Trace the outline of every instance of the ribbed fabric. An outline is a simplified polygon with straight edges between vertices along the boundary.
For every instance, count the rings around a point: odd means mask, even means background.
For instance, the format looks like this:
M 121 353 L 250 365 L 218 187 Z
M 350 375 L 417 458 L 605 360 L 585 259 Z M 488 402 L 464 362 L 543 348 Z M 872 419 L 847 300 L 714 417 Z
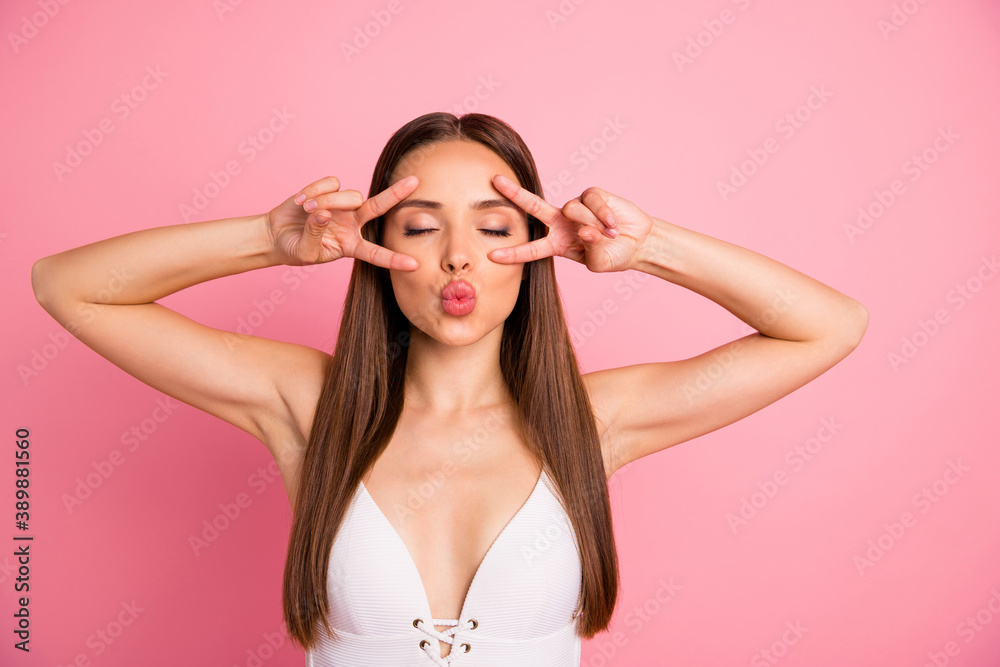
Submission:
M 320 643 L 305 655 L 307 667 L 433 667 L 436 663 L 419 644 L 429 642 L 441 664 L 453 664 L 457 667 L 517 666 L 522 667 L 580 667 L 581 644 L 574 613 L 581 594 L 581 565 L 576 537 L 555 485 L 543 468 L 532 493 L 489 548 L 472 581 L 458 620 L 462 625 L 456 633 L 450 653 L 442 661 L 439 641 L 413 625 L 415 619 L 433 620 L 420 575 L 402 539 L 361 483 L 357 490 L 332 546 L 328 577 L 330 621 L 337 638 L 330 638 L 320 626 Z M 479 624 L 473 630 L 464 624 L 472 618 Z

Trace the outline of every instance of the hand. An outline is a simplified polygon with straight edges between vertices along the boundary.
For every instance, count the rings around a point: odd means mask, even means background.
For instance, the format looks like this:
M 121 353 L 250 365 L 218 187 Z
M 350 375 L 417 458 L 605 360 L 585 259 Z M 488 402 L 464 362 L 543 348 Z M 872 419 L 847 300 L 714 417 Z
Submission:
M 344 257 L 353 257 L 384 268 L 399 270 L 416 270 L 419 265 L 414 258 L 367 241 L 361 235 L 360 229 L 365 224 L 383 214 L 415 190 L 419 181 L 414 175 L 403 179 L 366 201 L 358 190 L 340 190 L 340 180 L 331 176 L 312 183 L 268 213 L 267 222 L 275 253 L 283 264 L 302 265 L 328 262 Z
M 493 179 L 493 184 L 502 194 L 548 227 L 548 234 L 544 237 L 521 245 L 492 250 L 488 256 L 492 261 L 500 263 L 522 263 L 557 255 L 585 264 L 593 272 L 621 271 L 632 268 L 639 249 L 653 227 L 653 219 L 629 201 L 596 187 L 587 188 L 580 196 L 569 201 L 560 210 L 499 173 Z

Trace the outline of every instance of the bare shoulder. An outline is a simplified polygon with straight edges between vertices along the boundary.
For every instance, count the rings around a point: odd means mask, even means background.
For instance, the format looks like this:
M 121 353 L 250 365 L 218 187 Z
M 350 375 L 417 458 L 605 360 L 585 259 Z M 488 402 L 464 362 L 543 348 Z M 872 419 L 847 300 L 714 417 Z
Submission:
M 866 317 L 858 317 L 860 325 L 850 324 L 824 338 L 806 341 L 782 340 L 754 332 L 688 359 L 637 364 L 590 373 L 584 376 L 596 416 L 602 420 L 606 429 L 601 439 L 611 474 L 629 463 L 711 432 L 744 418 L 787 395 L 825 372 L 849 354 L 857 345 L 867 325 Z

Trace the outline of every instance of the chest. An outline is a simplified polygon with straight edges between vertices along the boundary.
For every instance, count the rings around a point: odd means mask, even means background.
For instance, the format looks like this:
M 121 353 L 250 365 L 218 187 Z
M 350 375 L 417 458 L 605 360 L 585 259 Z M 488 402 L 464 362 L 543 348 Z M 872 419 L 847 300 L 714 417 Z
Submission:
M 385 450 L 362 481 L 365 491 L 403 543 L 419 573 L 432 611 L 437 618 L 455 618 L 461 610 L 463 600 L 479 567 L 490 547 L 533 492 L 540 480 L 541 464 L 527 449 L 513 430 L 499 420 L 492 432 L 472 422 L 432 429 L 401 425 L 391 439 Z
M 445 657 L 451 652 L 450 642 L 435 641 L 441 631 L 456 632 L 454 647 L 472 648 L 472 664 L 579 664 L 579 641 L 573 623 L 581 596 L 581 564 L 572 526 L 543 469 L 531 494 L 505 525 L 481 559 L 465 590 L 447 593 L 463 587 L 456 572 L 444 572 L 443 584 L 431 583 L 431 572 L 418 570 L 409 549 L 361 483 L 331 550 L 327 581 L 332 627 L 348 633 L 318 652 L 323 655 L 351 656 L 355 660 L 328 664 L 360 665 L 375 652 L 396 658 L 407 664 L 422 664 L 428 653 Z M 437 621 L 429 627 L 428 618 Z

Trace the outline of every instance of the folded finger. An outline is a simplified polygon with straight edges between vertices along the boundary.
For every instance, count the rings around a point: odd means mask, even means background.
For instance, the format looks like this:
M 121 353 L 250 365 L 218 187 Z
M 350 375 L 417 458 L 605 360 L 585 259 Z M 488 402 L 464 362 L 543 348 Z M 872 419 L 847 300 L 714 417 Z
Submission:
M 597 218 L 607 227 L 611 227 L 615 226 L 616 222 L 613 212 L 608 202 L 609 193 L 597 187 L 587 188 L 580 196 L 580 200 L 588 208 L 595 213 Z
M 575 222 L 600 228 L 604 225 L 598 218 L 592 210 L 586 206 L 577 198 L 567 202 L 562 209 L 563 215 Z
M 599 219 L 595 212 L 586 206 L 578 199 L 573 199 L 566 203 L 562 210 L 565 217 L 581 225 L 576 231 L 580 237 L 586 240 L 592 240 L 592 237 L 584 229 L 592 229 L 594 234 L 599 235 L 603 235 L 609 238 L 615 238 L 618 233 L 616 229 L 613 229 Z
M 351 189 L 332 192 L 315 196 L 304 201 L 302 205 L 306 211 L 323 210 L 321 209 L 334 210 L 354 210 L 361 206 L 364 200 L 363 196 L 358 190 Z
M 327 176 L 308 185 L 293 196 L 293 200 L 297 203 L 301 205 L 307 200 L 323 193 L 339 190 L 341 183 L 336 177 L 331 176 Z

